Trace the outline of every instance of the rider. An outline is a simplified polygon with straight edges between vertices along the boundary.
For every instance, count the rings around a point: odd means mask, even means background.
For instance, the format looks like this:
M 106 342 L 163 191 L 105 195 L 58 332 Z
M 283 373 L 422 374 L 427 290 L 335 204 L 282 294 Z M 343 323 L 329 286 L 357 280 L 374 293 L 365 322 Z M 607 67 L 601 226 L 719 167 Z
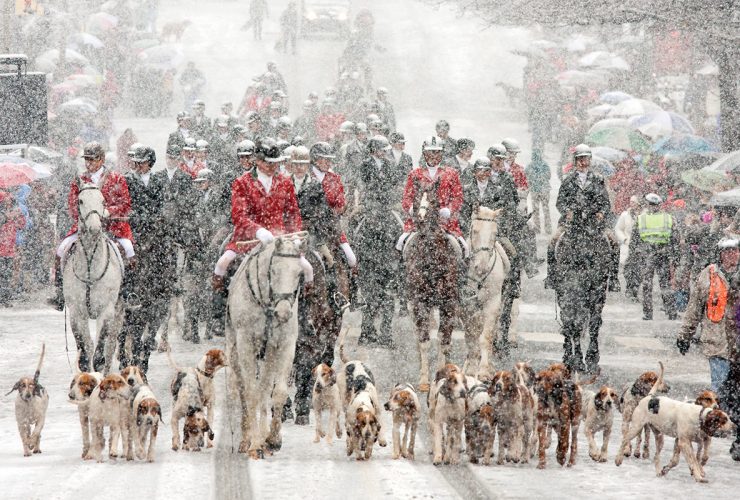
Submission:
M 64 306 L 63 286 L 61 267 L 61 262 L 73 244 L 78 238 L 78 200 L 81 184 L 88 183 L 93 183 L 100 189 L 104 199 L 105 209 L 105 230 L 115 238 L 123 250 L 125 258 L 125 272 L 121 292 L 123 297 L 128 298 L 128 292 L 130 288 L 130 279 L 126 279 L 135 261 L 135 254 L 132 242 L 133 237 L 130 225 L 126 219 L 130 211 L 131 202 L 126 181 L 123 175 L 104 165 L 105 153 L 101 145 L 96 142 L 90 142 L 84 146 L 83 155 L 85 162 L 86 172 L 72 182 L 68 198 L 68 210 L 74 223 L 67 235 L 58 247 L 54 264 L 55 284 L 55 296 L 48 301 L 58 310 L 63 310 Z M 130 303 L 133 305 L 133 296 Z
M 287 177 L 278 174 L 278 166 L 282 159 L 282 153 L 274 141 L 266 139 L 255 145 L 256 168 L 245 173 L 232 184 L 231 207 L 231 215 L 234 226 L 234 231 L 225 251 L 216 264 L 212 280 L 212 286 L 215 291 L 223 291 L 227 270 L 238 254 L 245 254 L 257 244 L 256 240 L 265 245 L 271 243 L 275 238 L 274 234 L 299 232 L 303 226 L 293 184 Z M 239 244 L 244 241 L 251 241 L 246 244 Z
M 460 179 L 456 171 L 449 167 L 441 166 L 445 144 L 436 135 L 424 140 L 422 147 L 422 160 L 419 167 L 411 171 L 408 175 L 402 202 L 402 208 L 408 216 L 404 225 L 404 232 L 399 239 L 396 246 L 397 250 L 402 251 L 407 238 L 414 229 L 414 222 L 412 216 L 417 184 L 428 186 L 438 181 L 437 197 L 441 222 L 446 232 L 454 236 L 456 240 L 461 246 L 466 257 L 470 251 L 462 235 L 458 220 L 458 215 L 462 206 L 463 199 Z
M 574 169 L 563 181 L 559 190 L 556 205 L 557 210 L 562 214 L 559 224 L 548 246 L 547 255 L 548 274 L 545 281 L 545 288 L 555 288 L 556 282 L 554 273 L 555 255 L 555 245 L 565 229 L 566 224 L 578 229 L 588 229 L 602 232 L 608 238 L 612 251 L 612 256 L 610 266 L 608 291 L 619 292 L 618 270 L 619 262 L 619 246 L 613 233 L 608 227 L 606 218 L 610 213 L 611 205 L 604 178 L 590 170 L 592 153 L 590 147 L 585 144 L 580 144 L 574 148 L 573 159 Z

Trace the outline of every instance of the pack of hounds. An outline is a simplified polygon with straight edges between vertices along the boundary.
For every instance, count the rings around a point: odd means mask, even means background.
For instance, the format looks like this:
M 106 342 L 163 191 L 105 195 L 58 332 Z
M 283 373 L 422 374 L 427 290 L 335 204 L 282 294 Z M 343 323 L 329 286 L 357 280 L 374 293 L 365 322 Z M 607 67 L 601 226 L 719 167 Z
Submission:
M 597 392 L 586 390 L 600 375 L 582 381 L 563 364 L 555 363 L 537 373 L 527 362 L 517 362 L 510 371 L 497 371 L 489 381 L 465 375 L 457 365 L 447 364 L 438 370 L 427 397 L 427 423 L 433 437 L 432 458 L 433 464 L 460 464 L 465 432 L 464 450 L 470 462 L 490 465 L 494 457 L 494 443 L 498 437 L 497 463 L 527 463 L 537 455 L 537 468 L 546 468 L 547 454 L 555 433 L 557 463 L 571 467 L 576 464 L 579 428 L 583 422 L 591 459 L 606 463 L 615 410 L 622 413 L 622 441 L 614 460 L 618 467 L 629 456 L 648 458 L 650 434 L 655 438 L 654 464 L 657 475 L 663 476 L 677 465 L 682 454 L 696 482 L 706 482 L 704 468 L 708 461 L 711 438 L 731 435 L 736 430 L 713 391 L 703 390 L 694 401 L 679 401 L 666 396 L 670 388 L 664 380 L 664 366 L 660 363 L 660 372 L 646 371 L 620 394 L 604 384 Z M 422 413 L 419 395 L 412 385 L 401 382 L 392 389 L 388 401 L 381 405 L 372 370 L 362 361 L 347 359 L 340 345 L 341 368 L 337 370 L 323 363 L 314 368 L 313 405 L 316 429 L 314 443 L 324 438 L 329 443 L 345 434 L 347 456 L 355 455 L 357 460 L 370 460 L 375 443 L 386 446 L 382 412 L 392 414 L 392 459 L 415 459 L 415 439 Z M 121 439 L 124 458 L 153 461 L 158 426 L 162 419 L 161 407 L 145 377 L 137 366 L 128 366 L 118 375 L 76 371 L 70 386 L 68 400 L 78 406 L 83 445 L 82 458 L 102 461 L 105 427 L 109 428 L 109 458 L 117 458 Z M 223 350 L 211 348 L 195 367 L 179 368 L 168 353 L 168 361 L 176 373 L 172 381 L 172 448 L 194 451 L 213 446 L 214 434 L 209 424 L 214 418 L 215 392 L 213 377 L 220 368 L 228 366 Z M 15 404 L 16 418 L 25 456 L 41 453 L 40 440 L 50 396 L 38 381 L 45 352 L 44 346 L 33 378 L 21 378 L 9 392 L 18 391 Z M 661 467 L 660 456 L 665 436 L 675 438 L 673 454 L 667 466 Z M 328 411 L 328 429 L 321 424 L 324 410 Z M 179 422 L 182 418 L 184 422 L 181 442 Z M 598 447 L 596 435 L 602 433 L 602 444 Z M 345 423 L 343 433 L 340 422 L 342 415 Z

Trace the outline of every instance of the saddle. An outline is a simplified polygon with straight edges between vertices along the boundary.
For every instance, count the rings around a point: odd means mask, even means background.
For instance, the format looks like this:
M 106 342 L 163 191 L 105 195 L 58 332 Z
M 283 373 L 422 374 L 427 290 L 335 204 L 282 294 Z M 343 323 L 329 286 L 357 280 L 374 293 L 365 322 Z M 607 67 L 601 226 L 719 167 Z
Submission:
M 451 246 L 455 255 L 460 263 L 463 259 L 463 251 L 461 246 L 456 237 L 449 233 L 445 233 L 446 238 L 448 242 Z M 408 249 L 410 244 L 416 237 L 418 233 L 416 232 L 411 232 L 402 242 L 402 249 L 401 251 L 404 262 L 408 257 Z

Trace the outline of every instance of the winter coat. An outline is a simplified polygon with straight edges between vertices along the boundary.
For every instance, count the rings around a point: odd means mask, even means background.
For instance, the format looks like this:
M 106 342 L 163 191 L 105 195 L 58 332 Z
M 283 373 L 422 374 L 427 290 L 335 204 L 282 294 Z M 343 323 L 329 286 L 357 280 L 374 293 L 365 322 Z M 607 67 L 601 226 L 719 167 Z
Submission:
M 24 228 L 26 223 L 26 219 L 20 210 L 16 208 L 8 210 L 4 207 L 0 206 L 0 258 L 12 258 L 16 256 L 16 238 L 17 232 Z
M 362 185 L 362 204 L 366 212 L 388 212 L 398 201 L 398 193 L 403 185 L 404 180 L 409 174 L 403 166 L 395 165 L 385 158 L 381 160 L 380 168 L 374 158 L 368 156 L 359 166 L 359 179 Z
M 167 145 L 168 148 L 173 145 L 176 145 L 182 148 L 186 145 L 186 139 L 192 136 L 189 131 L 187 136 L 184 135 L 181 129 L 178 128 L 177 130 L 169 134 Z
M 641 240 L 639 232 L 639 220 L 640 216 L 638 215 L 633 223 L 629 246 L 629 253 L 634 255 L 639 258 L 646 256 L 657 254 L 662 256 L 668 259 L 670 264 L 677 266 L 680 255 L 679 253 L 680 245 L 680 235 L 675 223 L 672 222 L 670 242 L 663 244 L 652 244 Z M 662 214 L 665 212 L 658 212 Z M 672 216 L 668 215 L 672 219 Z
M 573 212 L 573 222 L 588 225 L 602 226 L 604 222 L 599 222 L 594 215 L 602 213 L 605 221 L 611 206 L 604 179 L 600 176 L 590 171 L 587 174 L 585 185 L 581 186 L 577 172 L 573 171 L 564 178 L 559 190 L 555 208 L 561 213 L 561 224 L 569 211 Z
M 110 218 L 127 218 L 131 209 L 131 201 L 126 181 L 123 175 L 111 170 L 104 166 L 105 171 L 102 178 L 101 192 L 104 198 L 105 209 L 108 210 Z M 80 182 L 74 181 L 72 182 L 68 198 L 68 210 L 74 224 L 66 236 L 74 234 L 78 231 L 78 199 L 81 183 L 91 183 L 92 179 L 87 172 L 80 176 Z M 116 220 L 106 219 L 104 229 L 114 237 L 133 240 L 133 234 L 128 220 Z
M 437 197 L 439 209 L 448 208 L 452 215 L 444 224 L 444 230 L 456 236 L 461 236 L 462 232 L 460 228 L 458 218 L 463 202 L 462 188 L 458 174 L 453 169 L 439 166 L 435 180 L 430 177 L 427 168 L 417 168 L 411 171 L 408 175 L 401 206 L 405 214 L 411 213 L 416 195 L 416 184 L 425 187 L 435 183 L 439 178 L 439 184 L 437 190 Z M 408 215 L 403 228 L 405 232 L 414 232 L 413 218 Z
M 319 244 L 329 243 L 338 244 L 346 242 L 347 238 L 341 230 L 339 216 L 335 209 L 332 205 L 344 207 L 344 201 L 343 190 L 341 194 L 341 200 L 337 197 L 338 191 L 331 185 L 336 181 L 328 180 L 329 191 L 325 183 L 328 177 L 324 177 L 324 182 L 320 182 L 315 176 L 307 175 L 296 185 L 296 179 L 291 177 L 295 189 L 304 229 L 308 231 Z
M 525 169 L 520 165 L 516 163 L 512 163 L 507 165 L 507 171 L 512 177 L 517 190 L 529 190 L 528 180 L 525 173 Z
M 550 189 L 551 168 L 541 157 L 538 153 L 533 153 L 532 162 L 528 165 L 524 171 L 527 179 L 530 191 L 534 193 L 548 193 Z
M 271 188 L 268 194 L 257 177 L 257 172 L 254 170 L 243 175 L 233 183 L 233 190 L 231 200 L 231 209 L 234 232 L 231 240 L 225 249 L 244 254 L 250 250 L 250 246 L 243 246 L 237 247 L 237 242 L 255 239 L 257 230 L 264 227 L 275 235 L 296 232 L 302 230 L 302 221 L 292 181 L 288 177 L 278 174 L 273 177 Z
M 129 220 L 132 231 L 138 244 L 147 246 L 153 241 L 161 238 L 162 211 L 164 188 L 162 179 L 151 172 L 146 186 L 138 173 L 128 173 L 126 178 L 131 200 L 131 210 Z
M 518 194 L 512 178 L 507 172 L 502 172 L 495 176 L 491 176 L 482 195 L 478 186 L 477 180 L 474 178 L 463 186 L 464 201 L 460 213 L 460 223 L 466 236 L 470 232 L 472 215 L 480 205 L 493 210 L 503 209 L 498 218 L 498 228 L 500 235 L 509 236 L 514 226 L 513 219 L 518 216 L 516 209 L 519 202 Z
M 163 234 L 166 238 L 172 239 L 183 246 L 189 246 L 194 240 L 197 229 L 194 220 L 195 194 L 192 180 L 187 174 L 176 168 L 171 180 L 166 169 L 153 174 L 163 187 L 163 202 L 162 206 Z
M 726 359 L 736 359 L 738 353 L 734 343 L 738 333 L 735 310 L 738 304 L 738 279 L 740 271 L 736 271 L 729 279 L 717 264 L 709 264 L 697 277 L 691 290 L 688 304 L 679 334 L 679 339 L 688 341 L 696 334 L 697 326 L 701 325 L 700 341 L 703 354 L 708 357 L 718 357 Z M 706 316 L 706 305 L 709 295 L 711 266 L 715 266 L 719 278 L 727 285 L 728 293 L 724 316 L 718 324 L 713 322 Z

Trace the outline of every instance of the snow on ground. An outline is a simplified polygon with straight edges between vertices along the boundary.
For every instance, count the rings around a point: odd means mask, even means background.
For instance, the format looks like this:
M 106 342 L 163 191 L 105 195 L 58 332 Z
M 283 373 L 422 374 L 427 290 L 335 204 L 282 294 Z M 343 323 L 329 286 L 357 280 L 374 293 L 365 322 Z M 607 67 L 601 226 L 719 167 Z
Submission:
M 551 448 L 546 472 L 531 465 L 433 467 L 428 453 L 430 436 L 424 419 L 420 426 L 415 463 L 391 460 L 389 448 L 376 448 L 371 462 L 359 463 L 346 457 L 344 440 L 336 440 L 332 446 L 313 443 L 314 428 L 285 424 L 282 450 L 273 457 L 255 463 L 233 452 L 240 438 L 235 399 L 226 396 L 226 370 L 217 374 L 216 447 L 199 453 L 171 452 L 169 384 L 172 374 L 163 354 L 153 352 L 149 380 L 163 407 L 165 423 L 161 424 L 155 463 L 118 461 L 99 464 L 81 461 L 81 439 L 76 407 L 65 401 L 72 374 L 67 360 L 74 362 L 74 342 L 69 332 L 70 354 L 65 353 L 64 314 L 48 310 L 37 301 L 16 308 L 0 310 L 0 387 L 8 390 L 19 377 L 33 374 L 42 341 L 48 347 L 40 380 L 50 393 L 50 405 L 41 443 L 43 454 L 24 459 L 14 417 L 13 395 L 4 396 L 0 405 L 0 495 L 3 499 L 254 498 L 566 498 L 734 498 L 740 484 L 738 465 L 728 458 L 729 440 L 715 440 L 706 470 L 710 484 L 698 485 L 691 479 L 684 461 L 665 478 L 655 478 L 652 462 L 629 458 L 619 469 L 612 464 L 620 433 L 619 416 L 610 443 L 610 463 L 597 464 L 588 459 L 586 438 L 580 432 L 578 464 L 572 469 L 558 468 Z M 409 152 L 415 157 L 422 137 L 432 133 L 437 118 L 451 121 L 453 137 L 472 136 L 478 143 L 478 154 L 505 135 L 519 138 L 528 159 L 528 136 L 521 112 L 507 107 L 496 81 L 518 84 L 524 60 L 507 52 L 528 40 L 525 29 L 484 29 L 471 17 L 460 17 L 449 8 L 436 9 L 408 0 L 355 1 L 375 12 L 378 40 L 389 52 L 374 55 L 376 82 L 389 88 L 401 130 L 407 133 Z M 251 41 L 251 34 L 238 30 L 247 16 L 247 2 L 163 1 L 160 20 L 190 18 L 193 23 L 182 39 L 184 53 L 206 72 L 209 82 L 206 94 L 207 113 L 213 116 L 221 102 L 230 100 L 237 104 L 251 76 L 263 72 L 267 61 L 276 59 L 288 82 L 294 115 L 309 90 L 320 90 L 333 83 L 340 44 L 330 36 L 301 41 L 297 58 L 273 53 L 278 16 L 287 0 L 271 1 L 271 17 L 265 24 L 263 43 Z M 665 321 L 659 312 L 654 322 L 642 322 L 639 307 L 610 294 L 601 338 L 603 377 L 620 389 L 645 370 L 656 368 L 657 360 L 664 360 L 673 397 L 686 400 L 709 383 L 707 361 L 693 349 L 685 358 L 677 355 L 673 344 L 678 323 Z M 528 359 L 538 368 L 562 357 L 553 293 L 542 290 L 542 276 L 524 283 L 517 359 Z M 348 353 L 371 364 L 383 399 L 397 381 L 417 381 L 418 360 L 409 318 L 397 318 L 394 329 L 399 349 L 394 352 L 355 346 L 359 313 L 347 315 L 347 324 L 351 326 Z M 171 119 L 137 119 L 122 112 L 116 122 L 118 133 L 130 125 L 142 141 L 154 145 L 162 158 L 167 135 L 174 127 L 179 104 L 173 106 Z M 208 348 L 222 346 L 220 339 L 193 347 L 171 333 L 174 356 L 180 366 L 193 366 Z M 463 362 L 461 332 L 454 333 L 454 360 Z M 667 439 L 662 462 L 668 461 L 673 444 Z M 386 414 L 385 427 L 390 442 L 390 422 Z

